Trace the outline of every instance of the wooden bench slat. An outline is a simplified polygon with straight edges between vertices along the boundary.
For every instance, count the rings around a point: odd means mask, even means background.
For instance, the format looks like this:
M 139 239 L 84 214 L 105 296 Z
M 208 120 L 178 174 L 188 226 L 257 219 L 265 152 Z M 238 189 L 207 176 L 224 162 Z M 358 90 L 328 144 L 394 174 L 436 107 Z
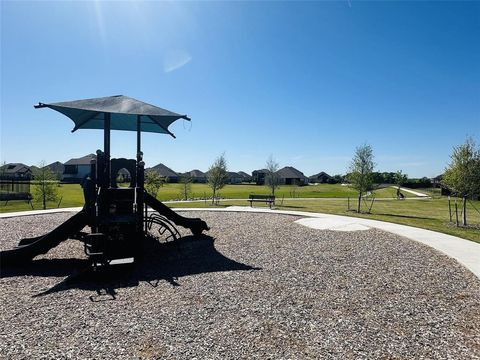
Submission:
M 272 207 L 272 205 L 275 201 L 275 196 L 269 195 L 258 195 L 252 194 L 250 195 L 249 196 L 249 201 L 252 208 L 253 201 L 254 202 L 263 202 L 268 203 L 270 208 Z

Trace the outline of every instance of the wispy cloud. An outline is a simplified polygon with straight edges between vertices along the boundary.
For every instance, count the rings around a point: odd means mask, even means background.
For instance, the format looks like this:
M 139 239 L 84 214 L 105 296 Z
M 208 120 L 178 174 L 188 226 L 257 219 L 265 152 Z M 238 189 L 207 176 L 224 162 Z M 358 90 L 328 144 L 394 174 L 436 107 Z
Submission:
M 167 73 L 178 69 L 189 63 L 192 59 L 191 55 L 185 50 L 176 49 L 174 50 L 168 50 L 164 58 L 163 65 L 164 72 Z
M 102 9 L 100 0 L 94 0 L 93 3 L 98 32 L 99 36 L 104 44 L 106 40 L 106 36 L 105 25 Z

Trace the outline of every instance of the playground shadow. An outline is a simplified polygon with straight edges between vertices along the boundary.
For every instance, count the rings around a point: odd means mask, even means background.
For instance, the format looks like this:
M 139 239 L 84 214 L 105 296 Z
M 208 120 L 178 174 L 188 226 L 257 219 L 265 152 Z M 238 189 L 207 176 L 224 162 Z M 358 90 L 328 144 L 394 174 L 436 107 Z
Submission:
M 142 259 L 135 264 L 107 266 L 94 271 L 87 260 L 75 259 L 47 259 L 35 260 L 26 265 L 2 270 L 2 277 L 20 276 L 24 275 L 35 276 L 68 276 L 48 290 L 38 293 L 34 297 L 42 296 L 72 289 L 95 291 L 97 295 L 89 297 L 93 301 L 115 300 L 117 294 L 116 289 L 138 286 L 140 282 L 145 282 L 156 288 L 163 280 L 174 286 L 181 286 L 179 279 L 187 276 L 214 272 L 262 270 L 236 261 L 226 257 L 217 250 L 214 245 L 215 239 L 207 235 L 194 236 L 189 235 L 172 242 L 163 243 L 152 238 L 146 239 Z
M 1 278 L 5 278 L 19 276 L 57 277 L 69 276 L 73 273 L 77 273 L 88 266 L 88 260 L 75 258 L 63 258 L 61 259 L 40 259 L 24 264 L 16 266 L 1 267 L 0 272 Z

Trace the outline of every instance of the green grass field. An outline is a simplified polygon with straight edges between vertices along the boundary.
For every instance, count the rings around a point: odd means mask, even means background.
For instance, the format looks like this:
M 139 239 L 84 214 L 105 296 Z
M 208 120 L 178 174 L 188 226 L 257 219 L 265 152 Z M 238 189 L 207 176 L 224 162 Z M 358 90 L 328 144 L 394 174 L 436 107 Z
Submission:
M 275 194 L 278 199 L 285 198 L 336 198 L 357 197 L 356 192 L 349 187 L 338 184 L 320 184 L 322 185 L 297 186 L 282 186 L 276 190 Z M 241 184 L 239 185 L 227 185 L 219 191 L 219 196 L 226 199 L 247 199 L 250 194 L 269 194 L 270 190 L 266 186 L 250 185 Z M 182 184 L 166 184 L 159 190 L 158 198 L 163 201 L 168 200 L 181 200 Z M 207 184 L 192 184 L 190 198 L 203 198 L 211 196 L 211 190 Z M 395 198 L 396 194 L 396 189 L 390 187 L 381 189 L 375 191 L 375 196 L 383 198 Z M 406 197 L 414 197 L 416 196 L 405 192 Z
M 375 191 L 376 200 L 372 209 L 372 214 L 358 214 L 347 211 L 347 198 L 350 197 L 351 208 L 355 209 L 356 193 L 348 187 L 339 185 L 322 184 L 302 187 L 290 186 L 282 186 L 276 191 L 278 209 L 329 213 L 350 216 L 358 216 L 419 227 L 450 234 L 475 241 L 480 243 L 480 230 L 459 228 L 451 225 L 448 220 L 448 204 L 447 199 L 434 192 L 429 192 L 436 197 L 432 199 L 420 199 L 409 193 L 404 193 L 409 199 L 401 201 L 395 201 L 396 189 L 389 187 Z M 250 194 L 268 194 L 270 190 L 266 186 L 248 185 L 226 185 L 220 192 L 220 196 L 225 200 L 221 201 L 219 206 L 242 205 L 248 207 L 249 203 L 245 200 L 227 200 L 231 199 L 247 199 Z M 64 184 L 58 187 L 61 198 L 60 207 L 76 207 L 83 206 L 83 193 L 79 184 Z M 159 191 L 158 198 L 163 201 L 180 199 L 181 184 L 166 184 Z M 4 202 L 0 204 L 0 212 L 7 212 L 31 210 L 31 206 L 23 201 L 10 201 L 6 206 Z M 191 198 L 202 198 L 211 196 L 211 191 L 207 184 L 191 184 Z M 168 204 L 173 207 L 211 207 L 210 201 L 201 201 L 197 202 L 184 202 Z M 469 222 L 473 224 L 480 224 L 480 214 L 469 204 L 468 210 Z M 56 208 L 58 203 L 49 203 L 47 208 Z M 41 209 L 41 203 L 33 203 L 35 209 Z M 480 202 L 473 202 L 480 211 Z M 429 193 L 427 188 L 418 191 Z M 305 201 L 301 198 L 310 198 Z
M 301 187 L 297 186 L 281 186 L 276 192 L 277 199 L 288 198 L 344 198 L 351 197 L 352 201 L 357 195 L 351 188 L 337 184 L 321 184 Z M 269 190 L 266 186 L 248 185 L 243 184 L 239 185 L 228 185 L 219 191 L 219 197 L 226 199 L 247 199 L 250 194 L 269 194 Z M 72 207 L 83 206 L 83 193 L 79 184 L 63 184 L 59 186 L 59 193 L 61 198 L 60 207 Z M 158 198 L 163 201 L 172 200 L 182 200 L 182 184 L 165 184 L 160 190 L 158 194 Z M 191 184 L 191 190 L 189 198 L 194 199 L 201 199 L 211 197 L 211 190 L 207 184 Z M 31 210 L 31 206 L 27 203 L 23 201 L 9 201 L 7 205 L 4 203 L 0 204 L 0 212 L 6 212 Z M 374 191 L 377 198 L 395 198 L 396 194 L 396 189 L 389 187 Z M 49 208 L 56 208 L 58 204 L 52 202 L 47 204 Z M 34 209 L 41 209 L 41 203 L 33 203 Z M 415 195 L 404 193 L 408 197 L 415 197 Z

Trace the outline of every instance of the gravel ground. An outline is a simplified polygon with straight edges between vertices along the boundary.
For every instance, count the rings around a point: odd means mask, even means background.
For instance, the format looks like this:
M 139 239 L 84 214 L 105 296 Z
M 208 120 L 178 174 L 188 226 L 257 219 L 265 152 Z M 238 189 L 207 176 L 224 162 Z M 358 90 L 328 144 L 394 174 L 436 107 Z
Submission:
M 210 237 L 194 238 L 188 235 L 175 244 L 150 244 L 143 263 L 132 269 L 120 269 L 99 274 L 97 278 L 80 277 L 64 282 L 67 276 L 85 267 L 82 244 L 69 240 L 36 261 L 30 266 L 2 272 L 0 300 L 0 358 L 11 359 L 95 358 L 194 359 L 305 359 L 310 358 L 345 359 L 480 359 L 480 281 L 455 261 L 425 246 L 379 230 L 345 233 L 310 229 L 294 223 L 298 217 L 268 214 L 189 212 L 186 216 L 202 216 L 211 227 Z M 68 218 L 72 214 L 53 214 L 15 218 L 0 219 L 0 248 L 13 247 L 19 238 L 41 234 Z

